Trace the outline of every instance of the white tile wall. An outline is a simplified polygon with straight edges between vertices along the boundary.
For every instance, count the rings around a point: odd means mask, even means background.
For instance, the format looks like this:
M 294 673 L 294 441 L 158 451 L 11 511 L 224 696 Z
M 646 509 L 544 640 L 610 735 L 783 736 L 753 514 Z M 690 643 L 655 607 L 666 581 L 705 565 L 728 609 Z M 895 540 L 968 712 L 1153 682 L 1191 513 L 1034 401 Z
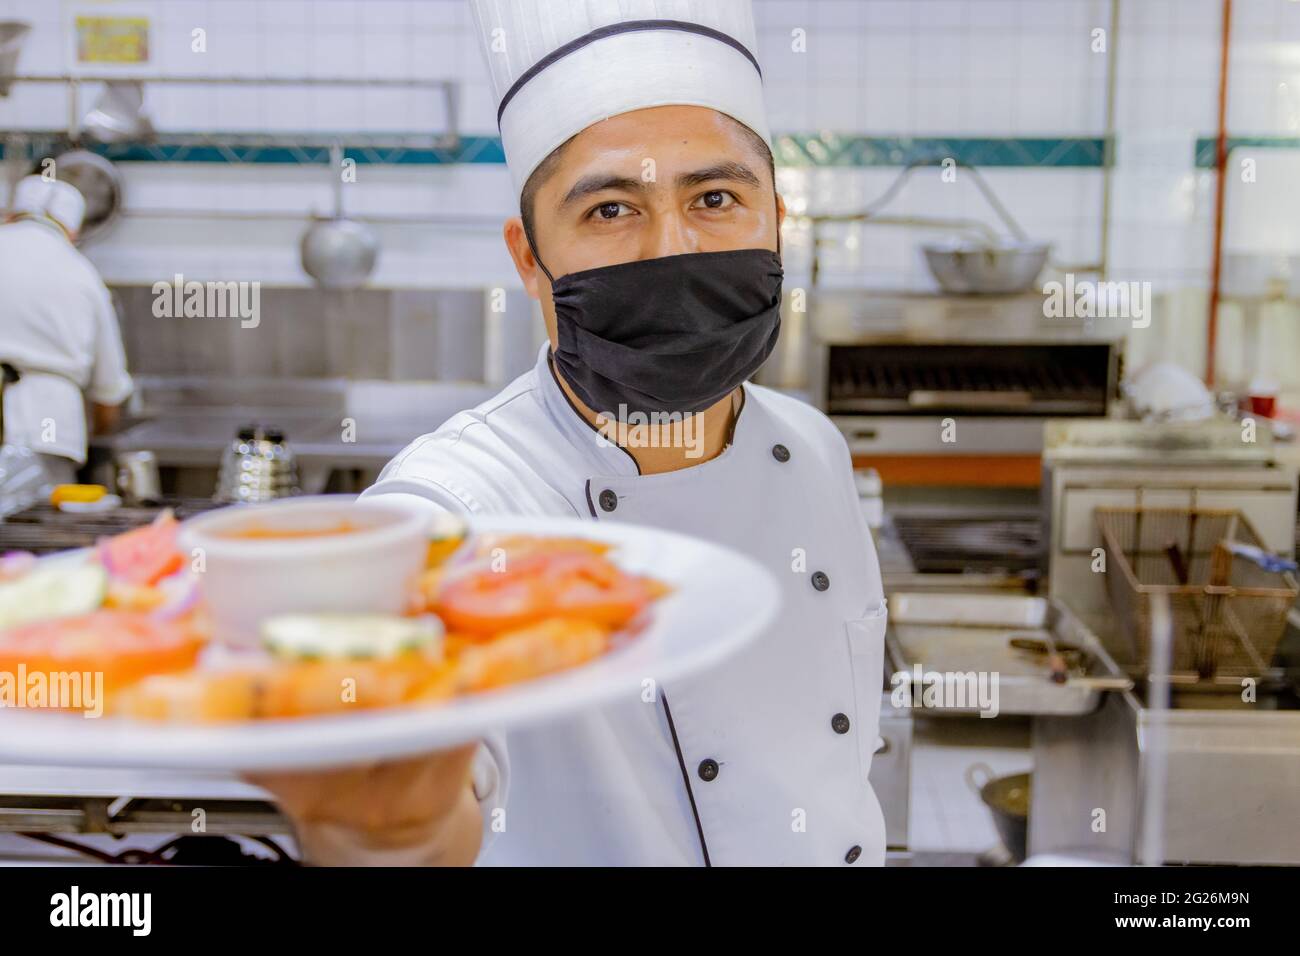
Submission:
M 1214 133 L 1220 0 L 1126 0 L 1107 54 L 1092 52 L 1093 29 L 1110 27 L 1108 0 L 754 0 L 772 124 L 775 131 L 886 135 L 1042 136 L 1102 134 L 1106 57 L 1118 55 L 1118 160 L 1111 257 L 1117 273 L 1167 286 L 1206 284 L 1213 199 L 1190 164 L 1195 136 Z M 496 114 L 463 0 L 100 0 L 94 6 L 151 10 L 156 67 L 164 73 L 458 79 L 463 132 L 494 134 Z M 349 208 L 380 213 L 447 212 L 485 217 L 481 228 L 402 227 L 376 281 L 423 285 L 460 284 L 501 267 L 496 220 L 512 208 L 502 169 L 369 168 L 348 196 Z M 162 130 L 436 131 L 445 121 L 441 104 L 424 92 L 351 89 L 156 87 L 149 89 L 155 122 Z M 1237 0 L 1229 119 L 1233 133 L 1300 136 L 1300 4 L 1289 0 Z M 274 206 L 292 220 L 323 200 L 320 169 L 200 166 L 173 170 L 142 164 L 127 170 L 130 205 L 223 209 Z M 238 237 L 239 260 L 274 271 L 276 281 L 299 280 L 277 230 L 214 228 L 200 217 L 191 224 L 198 238 L 178 246 L 169 236 L 177 226 L 136 219 L 91 251 L 112 279 L 158 271 L 184 254 L 193 273 L 232 259 L 229 250 L 203 241 Z M 987 178 L 1028 231 L 1054 240 L 1061 261 L 1093 260 L 1099 252 L 1100 174 L 1095 170 L 990 170 Z M 923 233 L 873 228 L 827 257 L 828 282 L 925 288 L 930 280 L 914 251 Z M 34 22 L 20 65 L 26 72 L 59 73 L 67 69 L 66 23 L 88 0 L 0 0 L 0 15 Z M 781 180 L 792 208 L 850 208 L 866 203 L 889 183 L 893 169 L 788 171 Z M 60 128 L 67 112 L 60 89 L 26 86 L 0 102 L 0 128 Z M 987 216 L 975 191 L 917 181 L 900 200 L 899 211 Z M 191 51 L 191 30 L 207 30 L 207 53 Z M 790 49 L 795 28 L 807 31 L 807 52 Z M 490 267 L 465 266 L 491 249 Z M 789 248 L 797 255 L 801 236 L 792 229 Z

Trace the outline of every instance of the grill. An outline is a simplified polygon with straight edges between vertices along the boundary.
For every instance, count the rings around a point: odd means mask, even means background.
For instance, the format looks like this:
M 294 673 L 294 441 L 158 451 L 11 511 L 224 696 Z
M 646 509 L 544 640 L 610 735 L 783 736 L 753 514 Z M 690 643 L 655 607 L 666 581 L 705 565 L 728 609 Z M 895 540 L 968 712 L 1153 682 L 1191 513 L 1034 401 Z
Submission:
M 161 506 L 139 507 L 123 507 L 110 511 L 94 514 L 65 513 L 47 503 L 41 503 L 7 516 L 0 524 L 0 553 L 11 551 L 27 551 L 40 554 L 94 545 L 99 538 L 113 535 L 150 522 L 167 506 L 181 519 L 215 507 L 213 500 L 202 498 L 171 499 Z
M 1029 580 L 1036 579 L 1039 572 L 1041 536 L 1041 520 L 1035 511 L 953 516 L 896 513 L 890 519 L 917 573 L 959 573 L 1004 574 Z
M 875 413 L 922 414 L 951 410 L 990 415 L 1104 415 L 1110 378 L 1111 351 L 1105 346 L 1034 347 L 901 346 L 881 345 L 873 346 L 832 346 L 829 358 L 827 409 L 831 414 Z

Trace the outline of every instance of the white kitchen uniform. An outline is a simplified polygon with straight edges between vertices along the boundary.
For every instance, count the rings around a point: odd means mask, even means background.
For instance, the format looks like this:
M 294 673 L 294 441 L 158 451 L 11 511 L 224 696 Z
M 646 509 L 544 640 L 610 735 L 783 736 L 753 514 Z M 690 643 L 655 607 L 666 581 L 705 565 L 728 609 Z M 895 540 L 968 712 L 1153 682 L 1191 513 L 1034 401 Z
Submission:
M 82 465 L 87 453 L 85 398 L 104 405 L 119 405 L 132 391 L 117 321 L 108 290 L 93 266 L 69 241 L 52 221 L 27 219 L 0 226 L 0 360 L 15 365 L 23 379 L 4 391 L 5 440 Z
M 749 384 L 730 444 L 716 459 L 670 473 L 642 476 L 629 453 L 603 440 L 567 401 L 543 348 L 536 367 L 491 400 L 414 442 L 392 461 L 366 495 L 393 494 L 463 514 L 557 515 L 652 525 L 714 541 L 752 556 L 775 574 L 783 589 L 782 609 L 774 626 L 746 650 L 701 677 L 660 686 L 653 702 L 635 700 L 510 733 L 484 751 L 504 785 L 483 796 L 490 819 L 493 806 L 504 806 L 504 832 L 491 833 L 481 860 L 494 864 L 676 865 L 681 864 L 863 865 L 883 863 L 885 840 L 882 814 L 867 779 L 877 734 L 883 683 L 884 602 L 875 552 L 859 507 L 846 446 L 837 429 L 811 405 Z

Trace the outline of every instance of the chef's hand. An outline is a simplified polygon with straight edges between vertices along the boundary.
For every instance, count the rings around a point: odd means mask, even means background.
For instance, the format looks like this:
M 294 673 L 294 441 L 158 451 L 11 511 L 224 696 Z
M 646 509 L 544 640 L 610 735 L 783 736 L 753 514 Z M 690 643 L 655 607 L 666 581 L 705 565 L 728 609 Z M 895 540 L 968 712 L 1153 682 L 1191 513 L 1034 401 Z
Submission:
M 305 862 L 316 865 L 471 865 L 477 857 L 482 837 L 482 817 L 471 783 L 470 768 L 478 744 L 470 744 L 461 748 L 408 759 L 338 769 L 249 775 L 249 781 L 269 791 L 295 826 Z

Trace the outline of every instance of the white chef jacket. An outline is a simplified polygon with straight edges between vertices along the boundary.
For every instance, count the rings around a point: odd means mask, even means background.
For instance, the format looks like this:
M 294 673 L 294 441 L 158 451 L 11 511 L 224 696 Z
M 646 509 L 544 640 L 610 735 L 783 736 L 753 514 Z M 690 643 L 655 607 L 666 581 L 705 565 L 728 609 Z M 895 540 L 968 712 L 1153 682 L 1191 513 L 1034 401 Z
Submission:
M 858 504 L 847 447 L 837 429 L 813 407 L 768 389 L 747 384 L 731 443 L 717 458 L 679 471 L 642 476 L 628 452 L 604 441 L 574 409 L 557 383 L 544 346 L 536 366 L 494 398 L 413 442 L 388 465 L 368 494 L 396 494 L 460 513 L 556 515 L 651 525 L 698 536 L 742 551 L 772 570 L 783 588 L 783 606 L 774 625 L 743 652 L 696 678 L 660 685 L 651 703 L 637 699 L 514 731 L 486 742 L 487 779 L 499 782 L 484 798 L 488 830 L 480 863 L 574 865 L 834 865 L 883 863 L 885 844 L 883 816 L 867 779 L 877 734 L 883 685 L 884 602 L 876 555 Z
M 29 219 L 0 226 L 0 360 L 14 365 L 22 375 L 22 380 L 4 391 L 5 439 L 40 453 L 62 456 L 82 465 L 86 460 L 87 438 L 84 397 L 104 405 L 118 405 L 130 395 L 132 389 L 116 317 L 108 291 L 93 265 L 74 247 L 54 224 Z

